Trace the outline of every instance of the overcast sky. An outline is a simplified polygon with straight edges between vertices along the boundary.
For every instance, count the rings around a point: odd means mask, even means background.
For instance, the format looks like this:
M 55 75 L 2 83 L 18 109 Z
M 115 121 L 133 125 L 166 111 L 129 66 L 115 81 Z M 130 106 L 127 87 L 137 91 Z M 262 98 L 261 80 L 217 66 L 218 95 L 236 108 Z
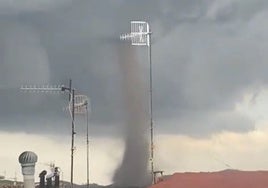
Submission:
M 0 127 L 3 137 L 7 135 L 18 139 L 22 135 L 30 135 L 34 142 L 40 139 L 40 144 L 49 147 L 44 138 L 58 142 L 66 147 L 65 156 L 69 155 L 70 118 L 68 112 L 63 110 L 68 102 L 68 96 L 64 94 L 42 94 L 24 93 L 19 91 L 20 85 L 31 84 L 49 84 L 53 85 L 68 84 L 69 78 L 73 79 L 74 86 L 80 93 L 90 97 L 92 108 L 90 120 L 91 138 L 98 140 L 96 158 L 101 155 L 107 165 L 108 173 L 101 171 L 96 173 L 95 182 L 109 183 L 113 172 L 123 152 L 123 144 L 120 140 L 125 114 L 122 90 L 122 75 L 118 63 L 119 45 L 124 42 L 119 40 L 120 34 L 129 32 L 131 20 L 144 20 L 149 22 L 152 30 L 153 92 L 153 103 L 155 130 L 159 138 L 166 138 L 159 144 L 159 148 L 166 148 L 174 153 L 184 153 L 185 158 L 172 168 L 168 157 L 159 155 L 159 168 L 166 168 L 168 172 L 194 170 L 215 170 L 228 167 L 217 159 L 219 164 L 212 167 L 197 165 L 213 159 L 201 156 L 194 166 L 185 159 L 192 157 L 189 147 L 179 147 L 179 142 L 201 143 L 199 154 L 195 151 L 195 156 L 207 152 L 207 147 L 213 153 L 221 153 L 224 159 L 229 157 L 228 144 L 218 144 L 217 138 L 235 140 L 240 139 L 237 148 L 246 147 L 241 140 L 246 140 L 254 145 L 260 143 L 258 135 L 262 135 L 261 140 L 267 135 L 265 114 L 262 112 L 268 107 L 267 92 L 268 70 L 267 57 L 268 39 L 266 19 L 268 15 L 268 2 L 261 0 L 139 0 L 134 1 L 120 0 L 60 0 L 56 2 L 51 0 L 0 0 Z M 148 63 L 146 47 L 137 47 L 135 50 L 141 66 L 141 76 L 148 87 Z M 111 139 L 116 152 L 111 160 L 107 151 L 99 145 L 107 139 Z M 84 138 L 83 132 L 85 128 L 82 119 L 77 122 L 78 138 Z M 241 154 L 237 149 L 232 159 L 236 165 Z M 263 163 L 250 166 L 250 169 L 268 168 Z M 248 168 L 246 160 L 236 168 Z M 267 152 L 261 148 L 256 158 Z M 21 151 L 17 149 L 12 159 L 16 157 Z M 78 176 L 76 182 L 84 182 Z M 66 178 L 69 173 L 66 165 Z M 27 142 L 29 150 L 33 147 Z M 8 143 L 5 147 L 14 147 Z M 43 152 L 43 159 L 49 161 L 54 159 L 45 159 Z M 245 149 L 245 153 L 253 151 Z M 99 160 L 96 164 L 102 164 Z

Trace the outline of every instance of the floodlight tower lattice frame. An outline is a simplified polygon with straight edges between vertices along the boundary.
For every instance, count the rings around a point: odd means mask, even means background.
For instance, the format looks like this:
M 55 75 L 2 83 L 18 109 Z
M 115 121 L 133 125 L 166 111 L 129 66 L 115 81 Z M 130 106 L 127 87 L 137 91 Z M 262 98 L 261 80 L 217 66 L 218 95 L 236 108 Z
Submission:
M 153 118 L 153 103 L 152 86 L 153 82 L 152 75 L 152 50 L 151 37 L 152 33 L 150 27 L 148 23 L 144 21 L 131 21 L 131 25 L 130 30 L 131 28 L 131 33 L 128 33 L 120 35 L 120 40 L 129 40 L 131 41 L 131 45 L 136 46 L 148 46 L 148 50 L 149 68 L 149 81 L 150 105 L 149 103 L 150 109 L 150 159 L 151 167 L 152 183 L 155 184 L 154 171 L 154 139 Z

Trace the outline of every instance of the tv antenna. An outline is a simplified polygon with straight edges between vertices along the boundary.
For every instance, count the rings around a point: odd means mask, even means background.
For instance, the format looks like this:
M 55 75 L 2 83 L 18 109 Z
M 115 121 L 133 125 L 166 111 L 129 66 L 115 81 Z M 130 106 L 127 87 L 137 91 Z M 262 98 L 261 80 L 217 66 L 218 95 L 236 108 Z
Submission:
M 86 118 L 86 144 L 87 148 L 86 151 L 86 155 L 87 163 L 86 161 L 87 166 L 86 170 L 87 176 L 87 188 L 89 188 L 89 116 L 91 109 L 90 101 L 88 97 L 84 95 L 75 95 L 74 102 L 75 100 L 75 107 L 74 105 L 75 110 L 75 114 L 84 114 Z M 71 112 L 71 105 L 69 105 L 69 109 Z
M 126 34 L 122 34 L 120 37 L 121 40 L 129 40 L 131 41 L 131 45 L 136 46 L 148 46 L 148 50 L 149 68 L 150 69 L 149 74 L 150 99 L 150 157 L 151 167 L 152 183 L 155 184 L 154 171 L 154 140 L 153 119 L 153 106 L 152 85 L 152 58 L 151 52 L 152 54 L 151 45 L 151 37 L 152 33 L 151 31 L 148 23 L 144 21 L 131 21 L 131 32 Z
M 85 96 L 81 97 L 83 95 L 77 95 L 76 97 L 76 91 L 72 86 L 72 80 L 69 80 L 69 86 L 67 87 L 63 85 L 47 85 L 39 86 L 35 85 L 23 86 L 20 88 L 22 91 L 34 93 L 62 93 L 67 92 L 69 95 L 69 109 L 71 117 L 71 130 L 72 128 L 71 135 L 71 178 L 70 182 L 71 184 L 71 188 L 73 188 L 73 174 L 74 156 L 74 149 L 75 151 L 74 142 L 74 137 L 76 133 L 75 130 L 75 114 L 80 113 L 84 110 L 83 104 L 87 104 L 89 100 L 84 101 L 82 101 L 86 99 Z

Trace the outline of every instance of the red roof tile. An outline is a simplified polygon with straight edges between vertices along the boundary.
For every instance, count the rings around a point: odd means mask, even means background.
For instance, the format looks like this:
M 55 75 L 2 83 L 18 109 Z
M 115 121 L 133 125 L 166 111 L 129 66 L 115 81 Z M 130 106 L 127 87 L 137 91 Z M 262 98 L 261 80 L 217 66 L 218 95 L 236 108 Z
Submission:
M 228 170 L 217 172 L 211 172 L 189 173 L 176 173 L 171 176 L 165 180 L 154 185 L 149 188 L 268 188 L 268 171 L 248 171 Z

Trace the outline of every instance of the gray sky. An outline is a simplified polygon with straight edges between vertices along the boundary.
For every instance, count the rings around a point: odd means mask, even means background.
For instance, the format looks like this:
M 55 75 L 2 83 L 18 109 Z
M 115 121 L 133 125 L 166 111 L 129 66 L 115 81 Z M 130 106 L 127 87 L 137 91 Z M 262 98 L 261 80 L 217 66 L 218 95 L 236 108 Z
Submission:
M 247 157 L 241 163 L 241 153 L 254 153 L 254 148 L 259 148 L 255 158 L 262 162 L 261 156 L 266 156 L 265 149 L 257 143 L 265 143 L 267 131 L 264 112 L 267 111 L 266 89 L 268 78 L 266 71 L 268 28 L 266 22 L 268 14 L 268 2 L 263 0 L 140 0 L 133 1 L 121 0 L 56 0 L 28 0 L 20 1 L 0 0 L 0 129 L 5 137 L 25 137 L 24 131 L 31 136 L 27 144 L 39 139 L 44 143 L 46 136 L 52 135 L 53 139 L 65 144 L 70 132 L 70 116 L 63 108 L 67 105 L 68 95 L 32 94 L 19 92 L 19 87 L 26 84 L 68 84 L 68 80 L 72 77 L 75 86 L 81 93 L 90 97 L 92 106 L 90 121 L 90 135 L 105 139 L 112 145 L 107 152 L 102 139 L 97 140 L 97 153 L 94 157 L 102 160 L 96 162 L 96 169 L 106 170 L 106 164 L 111 174 L 97 174 L 100 180 L 110 177 L 122 157 L 122 144 L 119 140 L 108 140 L 122 134 L 122 126 L 126 118 L 123 95 L 123 76 L 119 66 L 118 57 L 120 44 L 125 42 L 119 40 L 120 34 L 129 32 L 131 20 L 144 20 L 149 22 L 153 33 L 152 59 L 153 63 L 153 101 L 155 130 L 163 142 L 159 142 L 159 148 L 162 152 L 158 158 L 159 166 L 165 167 L 171 172 L 177 169 L 167 161 L 179 160 L 178 169 L 190 170 L 211 169 L 219 169 L 217 165 L 211 167 L 206 163 L 208 150 L 221 154 L 223 159 L 229 160 L 241 168 L 260 169 L 264 163 L 249 163 Z M 140 75 L 146 82 L 148 89 L 148 63 L 146 47 L 136 47 L 138 62 L 142 71 Z M 53 145 L 55 153 L 61 147 L 68 147 L 70 145 Z M 82 135 L 85 127 L 77 126 L 78 134 Z M 238 142 L 235 153 L 231 148 L 233 142 Z M 197 163 L 187 163 L 188 158 Z M 199 150 L 195 150 L 195 145 L 201 146 Z M 173 152 L 168 155 L 160 156 L 167 152 Z M 14 148 L 21 149 L 16 145 L 9 146 Z M 2 161 L 7 160 L 3 154 Z M 198 160 L 192 156 L 200 156 Z M 76 123 L 81 125 L 81 119 Z M 64 158 L 65 154 L 58 155 Z M 244 144 L 252 146 L 247 148 Z M 39 146 L 34 147 L 37 151 Z
M 56 3 L 52 1 L 27 1 L 16 3 L 6 0 L 0 2 L 0 23 L 1 27 L 0 38 L 1 67 L 0 72 L 1 88 L 0 92 L 1 100 L 1 127 L 5 130 L 21 131 L 26 127 L 21 125 L 30 124 L 33 117 L 54 119 L 65 118 L 62 108 L 65 104 L 66 96 L 38 95 L 20 93 L 13 88 L 19 88 L 21 84 L 67 84 L 69 77 L 73 79 L 76 88 L 91 98 L 93 111 L 91 119 L 93 126 L 106 126 L 111 128 L 122 120 L 124 115 L 122 107 L 120 74 L 118 66 L 116 49 L 119 42 L 118 38 L 121 33 L 129 32 L 129 20 L 146 20 L 150 22 L 153 33 L 153 81 L 155 122 L 160 131 L 173 132 L 200 136 L 224 130 L 242 132 L 254 129 L 254 122 L 247 117 L 233 112 L 235 103 L 241 100 L 245 91 L 256 90 L 267 81 L 265 60 L 266 56 L 265 50 L 267 45 L 264 39 L 267 39 L 265 22 L 267 2 L 263 1 L 222 0 L 186 1 L 124 1 L 120 0 L 102 1 L 61 0 Z M 140 63 L 144 68 L 144 76 L 148 70 L 148 63 L 146 57 L 146 49 L 139 49 Z M 163 126 L 160 122 L 176 118 L 175 124 L 168 126 Z M 21 122 L 8 123 L 10 119 L 17 119 Z M 31 132 L 29 125 L 26 130 Z M 43 129 L 40 134 L 47 131 Z

